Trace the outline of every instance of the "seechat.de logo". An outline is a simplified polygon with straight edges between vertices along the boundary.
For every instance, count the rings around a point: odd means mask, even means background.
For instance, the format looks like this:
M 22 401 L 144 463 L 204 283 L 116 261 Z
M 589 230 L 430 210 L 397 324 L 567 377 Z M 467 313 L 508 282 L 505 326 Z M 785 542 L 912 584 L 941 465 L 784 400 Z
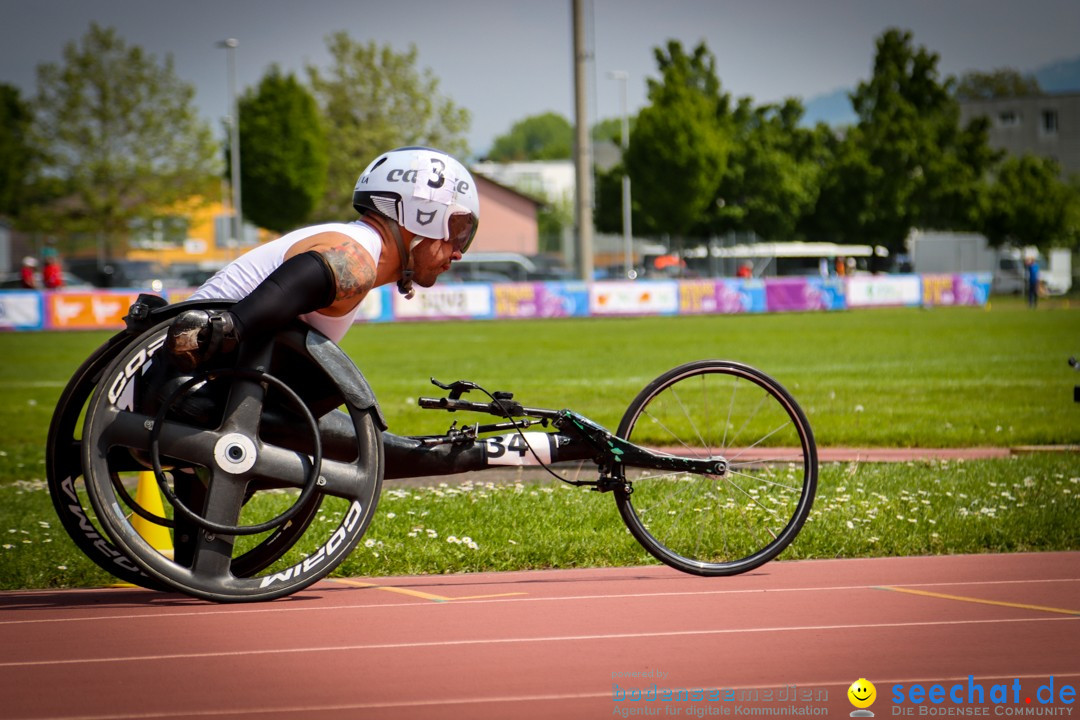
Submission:
M 856 709 L 850 713 L 850 717 L 874 717 L 874 713 L 868 709 L 872 706 L 876 699 L 876 688 L 871 682 L 864 678 L 860 678 L 849 686 L 847 694 L 849 700 Z

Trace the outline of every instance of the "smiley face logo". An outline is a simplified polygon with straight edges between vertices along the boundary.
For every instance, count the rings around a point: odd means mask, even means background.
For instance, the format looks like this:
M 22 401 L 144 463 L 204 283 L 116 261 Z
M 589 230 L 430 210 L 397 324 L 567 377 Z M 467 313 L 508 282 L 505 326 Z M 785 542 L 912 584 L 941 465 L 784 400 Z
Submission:
M 874 685 L 864 678 L 861 678 L 850 685 L 847 693 L 849 700 L 854 707 L 862 709 L 870 707 L 876 701 L 876 689 Z

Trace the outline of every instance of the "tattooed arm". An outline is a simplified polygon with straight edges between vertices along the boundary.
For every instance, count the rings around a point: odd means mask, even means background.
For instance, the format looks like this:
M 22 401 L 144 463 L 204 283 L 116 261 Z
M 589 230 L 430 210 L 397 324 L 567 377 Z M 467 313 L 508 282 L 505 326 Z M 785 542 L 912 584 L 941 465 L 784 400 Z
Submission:
M 370 253 L 356 241 L 342 233 L 328 232 L 318 234 L 296 244 L 286 254 L 286 260 L 296 255 L 310 251 L 317 252 L 333 274 L 335 283 L 334 300 L 330 305 L 318 311 L 322 314 L 335 317 L 342 316 L 353 310 L 376 284 L 376 264 Z

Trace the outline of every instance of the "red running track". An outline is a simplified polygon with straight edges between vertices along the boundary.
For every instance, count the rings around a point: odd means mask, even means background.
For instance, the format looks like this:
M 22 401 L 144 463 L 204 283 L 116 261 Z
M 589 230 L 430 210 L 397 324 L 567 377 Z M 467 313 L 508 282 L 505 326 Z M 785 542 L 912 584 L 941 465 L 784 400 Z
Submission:
M 750 574 L 729 578 L 698 578 L 660 567 L 329 580 L 284 600 L 258 605 L 214 605 L 179 596 L 132 589 L 0 593 L 0 718 L 251 718 L 470 718 L 742 717 L 750 714 L 849 717 L 848 685 L 862 677 L 876 685 L 875 717 L 921 716 L 927 709 L 950 714 L 1080 716 L 1067 693 L 1080 684 L 1080 553 L 1032 554 L 774 562 Z M 913 683 L 942 686 L 944 702 L 914 704 L 908 696 Z M 903 685 L 904 703 L 895 703 L 895 685 Z M 1053 684 L 1054 703 L 1041 704 Z

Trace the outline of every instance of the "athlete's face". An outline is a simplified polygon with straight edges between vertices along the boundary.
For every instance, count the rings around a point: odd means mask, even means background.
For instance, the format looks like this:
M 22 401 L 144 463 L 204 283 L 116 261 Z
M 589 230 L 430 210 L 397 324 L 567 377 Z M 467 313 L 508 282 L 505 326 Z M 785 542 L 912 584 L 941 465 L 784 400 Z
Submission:
M 430 287 L 434 285 L 439 275 L 449 269 L 452 262 L 461 259 L 462 254 L 454 249 L 452 243 L 433 239 L 425 239 L 412 250 L 414 265 L 414 283 L 422 287 Z

